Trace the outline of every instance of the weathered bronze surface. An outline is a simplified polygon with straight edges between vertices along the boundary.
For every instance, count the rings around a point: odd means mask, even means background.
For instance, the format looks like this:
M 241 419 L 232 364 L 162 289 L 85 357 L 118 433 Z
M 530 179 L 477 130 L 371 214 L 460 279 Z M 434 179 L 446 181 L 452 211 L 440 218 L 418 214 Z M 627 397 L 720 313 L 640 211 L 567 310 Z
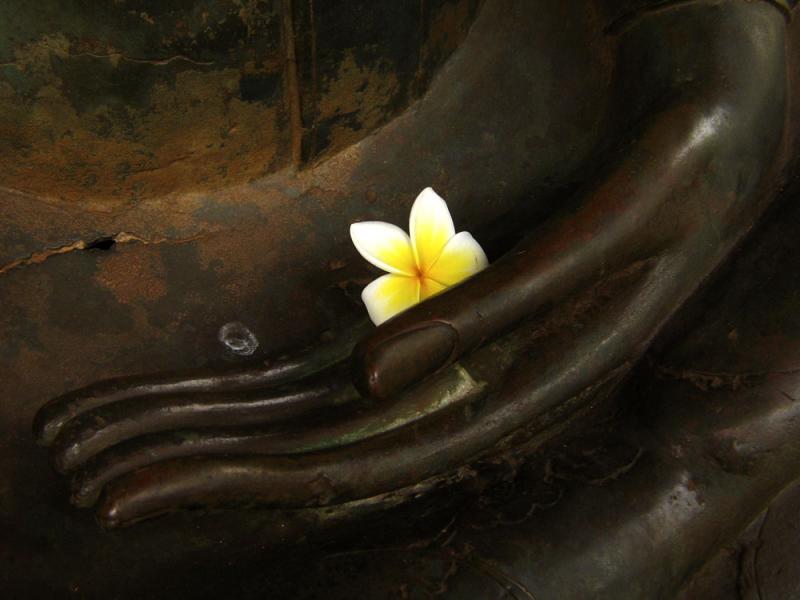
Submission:
M 799 598 L 798 184 L 793 177 L 800 152 L 800 36 L 789 3 L 745 0 L 441 0 L 431 2 L 10 2 L 0 9 L 0 513 L 7 542 L 0 547 L 3 587 L 13 597 Z M 473 231 L 496 261 L 483 273 L 375 329 L 365 323 L 357 292 L 371 277 L 347 239 L 348 223 L 367 218 L 402 223 L 412 199 L 431 184 L 448 200 L 459 228 Z M 253 334 L 247 359 L 216 337 L 224 324 L 241 321 Z M 70 481 L 69 495 L 30 436 L 49 448 L 52 465 Z

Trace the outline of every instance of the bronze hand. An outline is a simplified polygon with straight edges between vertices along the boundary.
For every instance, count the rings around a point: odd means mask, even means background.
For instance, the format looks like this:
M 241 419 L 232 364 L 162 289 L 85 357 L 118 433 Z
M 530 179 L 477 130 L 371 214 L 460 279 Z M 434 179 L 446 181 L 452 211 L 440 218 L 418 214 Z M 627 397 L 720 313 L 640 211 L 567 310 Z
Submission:
M 586 412 L 624 376 L 673 313 L 715 269 L 763 211 L 769 196 L 759 187 L 772 166 L 784 126 L 783 16 L 766 4 L 738 3 L 721 18 L 707 7 L 691 5 L 646 17 L 620 35 L 617 92 L 631 110 L 628 134 L 617 159 L 563 213 L 477 277 L 393 319 L 357 346 L 353 356 L 356 386 L 373 402 L 360 399 L 352 390 L 347 369 L 338 362 L 357 335 L 289 366 L 219 376 L 208 374 L 112 382 L 67 395 L 44 408 L 35 422 L 41 442 L 53 445 L 58 467 L 75 471 L 75 501 L 92 504 L 103 485 L 106 491 L 97 511 L 105 525 L 117 526 L 181 507 L 259 504 L 277 507 L 316 507 L 359 501 L 380 504 L 394 495 L 409 495 L 451 477 L 476 458 L 524 444 L 535 433 L 537 442 L 556 434 L 555 424 Z M 679 12 L 697 11 L 688 30 Z M 666 49 L 643 58 L 641 48 L 654 46 Z

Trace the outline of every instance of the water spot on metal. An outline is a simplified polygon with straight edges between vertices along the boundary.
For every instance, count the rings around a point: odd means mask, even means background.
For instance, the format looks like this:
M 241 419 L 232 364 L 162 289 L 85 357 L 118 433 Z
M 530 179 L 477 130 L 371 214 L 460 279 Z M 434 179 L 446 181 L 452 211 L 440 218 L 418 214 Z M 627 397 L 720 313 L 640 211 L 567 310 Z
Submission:
M 218 338 L 228 352 L 238 356 L 250 356 L 254 354 L 259 345 L 259 342 L 255 335 L 242 323 L 237 321 L 227 323 L 221 327 L 218 334 Z

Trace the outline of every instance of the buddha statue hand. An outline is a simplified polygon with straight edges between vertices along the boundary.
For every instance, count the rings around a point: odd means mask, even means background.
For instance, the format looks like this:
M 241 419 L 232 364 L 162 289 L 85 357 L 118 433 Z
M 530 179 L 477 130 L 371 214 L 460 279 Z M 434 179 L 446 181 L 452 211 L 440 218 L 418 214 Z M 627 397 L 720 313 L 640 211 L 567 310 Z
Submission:
M 490 454 L 527 451 L 557 430 L 552 424 L 591 413 L 595 402 L 608 396 L 666 322 L 729 253 L 765 209 L 784 124 L 785 67 L 783 14 L 767 3 L 731 2 L 721 12 L 715 3 L 690 3 L 646 14 L 620 26 L 614 94 L 619 107 L 618 152 L 566 208 L 479 275 L 399 315 L 368 334 L 362 326 L 296 360 L 228 373 L 193 373 L 118 380 L 96 384 L 51 401 L 39 411 L 34 427 L 39 442 L 50 447 L 56 469 L 73 475 L 73 503 L 94 505 L 104 526 L 119 526 L 178 508 L 204 506 L 317 507 L 369 503 L 378 506 L 464 474 L 462 467 Z

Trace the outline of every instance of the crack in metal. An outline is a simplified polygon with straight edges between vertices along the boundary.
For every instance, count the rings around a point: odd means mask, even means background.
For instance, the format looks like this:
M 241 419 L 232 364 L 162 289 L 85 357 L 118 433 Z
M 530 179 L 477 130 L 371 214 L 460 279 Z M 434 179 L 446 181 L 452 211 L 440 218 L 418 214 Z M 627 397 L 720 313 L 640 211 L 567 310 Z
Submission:
M 89 52 L 68 53 L 67 58 L 81 58 L 85 57 L 99 59 L 107 59 L 113 61 L 120 61 L 135 64 L 147 64 L 155 66 L 166 66 L 178 61 L 200 66 L 211 66 L 215 64 L 214 61 L 201 61 L 182 55 L 177 55 L 161 58 L 152 58 L 152 59 L 127 56 L 119 52 L 112 52 L 105 54 L 101 54 Z M 0 68 L 5 67 L 13 67 L 19 70 L 23 70 L 23 65 L 16 61 L 0 62 Z
M 77 251 L 90 249 L 97 239 L 102 239 L 121 244 L 138 243 L 147 245 L 168 244 L 180 244 L 192 242 L 206 235 L 206 231 L 184 238 L 169 238 L 165 237 L 150 239 L 128 232 L 123 231 L 111 236 L 100 236 L 92 240 L 80 240 L 60 246 L 48 248 L 14 260 L 0 267 L 0 276 L 12 270 L 42 263 L 55 256 Z

